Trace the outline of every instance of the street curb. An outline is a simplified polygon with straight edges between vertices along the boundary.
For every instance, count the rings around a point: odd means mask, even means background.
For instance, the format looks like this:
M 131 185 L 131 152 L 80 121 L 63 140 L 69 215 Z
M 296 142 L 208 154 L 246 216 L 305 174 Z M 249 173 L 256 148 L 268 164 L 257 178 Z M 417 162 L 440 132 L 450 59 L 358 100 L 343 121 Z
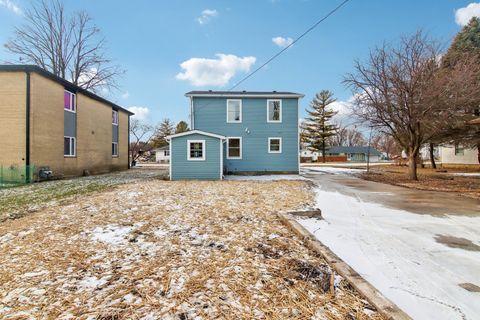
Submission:
M 310 249 L 320 254 L 335 271 L 346 280 L 377 309 L 378 312 L 388 320 L 409 320 L 413 319 L 409 316 L 396 305 L 384 296 L 373 286 L 357 273 L 357 272 L 341 259 L 326 246 L 316 239 L 314 235 L 312 234 L 291 217 L 285 214 L 277 213 L 281 221 L 285 225 L 301 238 Z

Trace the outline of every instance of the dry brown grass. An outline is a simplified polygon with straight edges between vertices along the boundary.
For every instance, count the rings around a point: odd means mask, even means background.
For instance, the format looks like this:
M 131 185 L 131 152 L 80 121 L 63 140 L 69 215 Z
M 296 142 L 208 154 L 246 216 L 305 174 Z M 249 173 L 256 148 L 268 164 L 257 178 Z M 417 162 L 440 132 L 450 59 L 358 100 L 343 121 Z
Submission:
M 360 177 L 367 180 L 423 190 L 452 192 L 470 198 L 480 199 L 480 176 L 462 176 L 457 174 L 466 172 L 471 173 L 476 173 L 480 172 L 480 167 L 471 167 L 467 168 L 461 167 L 445 169 L 418 168 L 418 181 L 409 180 L 407 176 L 407 167 L 391 165 L 392 166 L 381 166 L 371 167 L 370 173 L 361 174 Z
M 287 229 L 277 217 L 276 212 L 294 210 L 313 203 L 313 197 L 305 182 L 296 181 L 259 182 L 255 181 L 190 182 L 143 181 L 117 187 L 113 190 L 74 198 L 75 203 L 45 208 L 29 216 L 0 224 L 0 319 L 198 319 L 320 319 L 381 319 L 377 312 L 343 280 L 336 284 L 334 292 L 322 287 L 320 278 L 331 270 L 324 260 L 305 247 L 300 239 Z

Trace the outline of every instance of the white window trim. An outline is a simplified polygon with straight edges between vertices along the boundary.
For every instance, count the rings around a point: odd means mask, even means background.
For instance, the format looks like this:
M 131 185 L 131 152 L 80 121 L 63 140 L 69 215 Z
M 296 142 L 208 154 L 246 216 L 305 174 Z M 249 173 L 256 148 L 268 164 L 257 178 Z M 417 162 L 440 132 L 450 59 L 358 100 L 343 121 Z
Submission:
M 64 157 L 69 158 L 77 157 L 76 156 L 76 137 L 66 136 L 64 136 L 64 140 L 65 138 L 69 138 L 70 140 L 70 151 L 72 151 L 72 140 L 73 142 L 73 154 L 65 155 L 64 153 Z
M 187 160 L 192 161 L 203 161 L 206 159 L 206 155 L 205 140 L 187 140 Z M 202 158 L 191 158 L 190 153 L 191 149 L 190 148 L 191 143 L 201 143 L 202 145 Z
M 237 160 L 242 159 L 243 151 L 243 146 L 242 137 L 227 137 L 226 141 L 227 143 L 227 159 Z M 240 153 L 238 157 L 233 157 L 229 155 L 229 140 L 231 139 L 239 139 L 240 141 L 239 146 L 240 144 Z
M 119 157 L 119 151 L 118 142 L 112 142 L 112 146 L 115 145 L 116 145 L 116 149 L 117 153 L 115 154 L 112 153 L 112 157 Z
M 268 140 L 268 144 L 267 149 L 268 147 L 268 153 L 277 154 L 282 153 L 282 138 L 280 137 L 269 137 Z M 279 141 L 279 151 L 272 151 L 271 148 L 271 140 L 274 139 L 278 139 Z
M 113 110 L 112 108 L 112 125 L 118 126 L 119 124 L 118 125 L 119 119 L 119 112 L 117 110 Z M 116 117 L 117 123 L 114 123 L 113 120 L 113 113 L 116 113 Z
M 242 100 L 240 99 L 227 99 L 226 106 L 226 122 L 229 123 L 242 123 Z M 231 101 L 238 101 L 240 104 L 240 111 L 239 109 L 240 116 L 240 120 L 236 121 L 229 121 L 228 116 L 229 118 L 229 102 Z
M 76 113 L 77 105 L 77 101 L 76 94 L 68 90 L 64 89 L 64 92 L 68 92 L 69 93 L 73 96 L 74 96 L 73 102 L 74 104 L 74 109 L 73 111 L 69 109 L 65 109 L 65 105 L 64 107 L 64 111 L 66 111 L 72 113 Z M 72 103 L 72 100 L 71 101 Z
M 282 99 L 268 99 L 267 102 L 267 107 L 266 105 L 267 113 L 267 122 L 270 123 L 282 123 L 282 118 L 283 108 Z M 279 120 L 270 120 L 269 117 L 269 105 L 271 101 L 279 101 L 280 103 L 280 115 Z

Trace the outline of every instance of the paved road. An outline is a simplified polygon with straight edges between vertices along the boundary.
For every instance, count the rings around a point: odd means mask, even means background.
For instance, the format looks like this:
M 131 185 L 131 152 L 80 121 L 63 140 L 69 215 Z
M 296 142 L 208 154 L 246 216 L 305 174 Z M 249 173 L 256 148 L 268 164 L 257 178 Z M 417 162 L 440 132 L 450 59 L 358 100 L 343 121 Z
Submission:
M 422 191 L 365 181 L 354 177 L 351 169 L 329 168 L 304 168 L 301 175 L 316 182 L 317 206 L 322 209 L 324 220 L 298 218 L 300 223 L 388 297 L 415 319 L 479 319 L 480 311 L 480 289 L 480 201 L 457 196 L 451 193 Z

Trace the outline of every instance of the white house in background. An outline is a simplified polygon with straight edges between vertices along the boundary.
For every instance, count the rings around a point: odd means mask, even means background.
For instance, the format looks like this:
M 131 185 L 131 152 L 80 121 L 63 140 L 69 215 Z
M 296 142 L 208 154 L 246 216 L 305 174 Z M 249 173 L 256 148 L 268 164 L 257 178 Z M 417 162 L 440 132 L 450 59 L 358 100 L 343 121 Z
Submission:
M 308 158 L 312 160 L 310 161 L 317 161 L 318 157 L 322 154 L 321 153 L 312 151 L 307 149 L 302 149 L 300 155 L 303 158 Z
M 153 150 L 155 153 L 156 162 L 159 163 L 169 163 L 170 161 L 170 150 L 168 145 Z
M 475 148 L 465 148 L 461 145 L 455 145 L 435 146 L 434 151 L 434 156 L 436 161 L 444 165 L 478 165 L 478 150 Z M 429 148 L 426 144 L 421 150 L 421 156 L 425 163 L 428 164 L 430 160 Z

